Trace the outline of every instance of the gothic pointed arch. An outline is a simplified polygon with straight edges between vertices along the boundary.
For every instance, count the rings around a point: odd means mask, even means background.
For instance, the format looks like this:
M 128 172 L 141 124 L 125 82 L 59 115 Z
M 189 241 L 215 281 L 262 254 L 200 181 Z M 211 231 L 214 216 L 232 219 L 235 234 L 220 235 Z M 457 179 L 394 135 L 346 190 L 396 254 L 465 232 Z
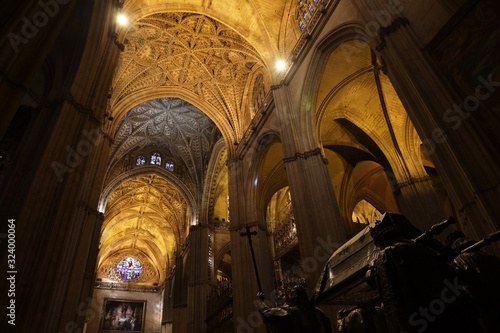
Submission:
M 188 202 L 178 188 L 164 178 L 154 174 L 144 174 L 142 170 L 142 174 L 134 175 L 130 173 L 124 176 L 108 189 L 110 193 L 104 212 L 104 221 L 101 232 L 98 261 L 101 263 L 109 259 L 119 251 L 126 251 L 131 256 L 138 251 L 145 254 L 151 261 L 159 272 L 162 281 L 165 277 L 167 259 L 187 240 L 191 218 L 191 214 Z M 165 171 L 155 166 L 149 168 Z
M 104 212 L 111 195 L 124 183 L 130 180 L 141 176 L 150 175 L 156 175 L 163 178 L 167 181 L 175 186 L 182 194 L 187 202 L 189 203 L 189 207 L 192 212 L 193 217 L 197 216 L 197 208 L 195 194 L 174 174 L 162 168 L 158 168 L 150 165 L 147 165 L 141 168 L 135 168 L 121 174 L 109 182 L 103 190 L 99 202 L 98 209 L 100 212 Z
M 110 98 L 110 114 L 118 121 L 137 100 L 142 101 L 153 96 L 157 97 L 160 93 L 164 96 L 173 96 L 184 99 L 199 107 L 213 120 L 220 129 L 228 144 L 236 142 L 243 136 L 245 129 L 245 114 L 247 110 L 241 99 L 250 74 L 254 69 L 263 66 L 261 56 L 250 44 L 235 31 L 222 23 L 204 15 L 192 13 L 164 12 L 145 16 L 132 23 L 124 38 L 125 49 L 115 71 Z
M 220 197 L 227 196 L 227 151 L 226 146 L 223 140 L 219 140 L 214 146 L 212 155 L 209 162 L 207 170 L 207 179 L 206 177 L 203 193 L 200 218 L 207 223 L 211 221 L 214 217 L 221 218 L 223 217 L 215 216 L 215 207 Z

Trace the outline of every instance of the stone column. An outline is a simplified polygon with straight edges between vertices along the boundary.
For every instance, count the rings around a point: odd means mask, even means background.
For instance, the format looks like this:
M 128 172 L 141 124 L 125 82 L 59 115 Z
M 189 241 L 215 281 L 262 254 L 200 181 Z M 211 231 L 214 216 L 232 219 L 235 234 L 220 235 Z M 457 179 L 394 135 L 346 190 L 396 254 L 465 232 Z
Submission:
M 190 332 L 206 332 L 206 324 L 205 320 L 207 316 L 207 300 L 209 284 L 208 242 L 208 227 L 205 223 L 204 225 L 193 226 L 190 228 L 189 239 L 190 247 L 187 265 L 187 271 L 189 275 L 188 296 L 188 304 L 190 323 Z
M 78 1 L 57 0 L 51 1 L 25 0 L 21 2 L 9 3 L 1 6 L 3 27 L 1 31 L 0 47 L 0 95 L 7 97 L 2 100 L 2 112 L 0 118 L 0 138 L 4 135 L 24 96 L 60 33 Z
M 443 221 L 446 217 L 442 206 L 435 192 L 430 179 L 425 170 L 421 161 L 420 152 L 411 154 L 410 149 L 404 143 L 405 138 L 401 138 L 401 124 L 397 125 L 397 117 L 393 115 L 387 105 L 386 97 L 384 96 L 380 70 L 377 66 L 374 71 L 375 80 L 378 87 L 381 105 L 388 131 L 387 136 L 390 140 L 385 143 L 389 147 L 389 152 L 387 157 L 394 173 L 387 173 L 388 179 L 393 190 L 395 196 L 398 201 L 401 212 L 417 227 L 423 231 L 427 230 L 436 223 Z
M 163 299 L 162 318 L 162 333 L 171 333 L 172 329 L 173 312 L 172 285 L 172 276 L 167 276 L 164 283 Z M 167 271 L 168 274 L 171 274 L 171 271 Z M 170 270 L 170 267 L 166 268 Z
M 25 146 L 18 168 L 11 173 L 13 179 L 29 179 L 20 186 L 11 181 L 7 183 L 0 197 L 3 207 L 0 213 L 2 219 L 16 218 L 17 241 L 16 264 L 17 274 L 16 295 L 16 332 L 57 332 L 76 331 L 83 328 L 87 312 L 91 308 L 89 300 L 92 291 L 102 217 L 97 209 L 112 140 L 103 130 L 107 94 L 119 52 L 112 38 L 97 38 L 89 41 L 75 79 L 64 99 L 53 106 L 54 112 L 51 116 L 42 110 L 45 116 L 39 119 L 43 125 L 47 119 L 54 124 L 48 135 L 36 122 L 34 131 L 28 134 L 25 142 L 31 142 L 33 146 Z M 100 2 L 93 18 L 100 23 L 92 26 L 91 36 L 104 36 L 107 27 L 106 22 L 109 12 L 109 4 Z M 54 87 L 64 92 L 67 87 Z M 13 327 L 6 327 L 3 331 L 7 332 Z
M 269 297 L 273 289 L 273 269 L 272 256 L 270 251 L 266 225 L 265 221 L 257 221 L 252 219 L 255 215 L 246 201 L 247 196 L 242 161 L 238 159 L 228 160 L 228 179 L 230 210 L 231 217 L 230 224 L 230 232 L 232 267 L 233 307 L 233 319 L 236 332 L 267 332 L 261 316 L 254 304 L 258 291 L 258 286 L 251 254 L 247 238 L 240 235 L 246 231 L 245 227 L 250 226 L 252 231 L 257 231 L 257 235 L 252 237 L 253 246 L 260 279 L 265 296 Z
M 94 143 L 82 133 L 99 133 L 92 122 L 84 120 L 89 116 L 75 114 L 71 105 L 65 102 L 60 118 L 30 186 L 25 189 L 17 189 L 23 199 L 18 202 L 9 200 L 10 206 L 3 212 L 2 217 L 9 216 L 17 220 L 17 255 L 18 275 L 16 296 L 18 321 L 16 328 L 20 331 L 33 331 L 40 330 L 51 332 L 82 328 L 90 304 L 101 225 L 104 217 L 96 210 L 109 152 L 109 143 L 98 134 Z M 52 166 L 59 162 L 66 172 L 58 175 Z M 71 158 L 69 151 L 65 147 L 72 149 Z
M 323 156 L 321 148 L 315 147 L 308 141 L 300 147 L 294 129 L 301 128 L 296 122 L 298 118 L 299 108 L 291 105 L 287 86 L 274 87 L 273 91 L 282 137 L 282 142 L 284 149 L 286 169 L 297 228 L 299 244 L 302 260 L 302 269 L 309 286 L 309 291 L 312 292 L 326 261 L 335 250 L 346 241 L 346 231 L 343 223 L 327 165 L 327 161 Z M 304 131 L 295 130 L 303 136 L 308 137 Z
M 445 112 L 464 105 L 467 96 L 460 96 L 450 88 L 449 82 L 443 75 L 438 73 L 412 30 L 412 23 L 405 18 L 404 9 L 393 16 L 393 22 L 379 30 L 379 38 L 373 41 L 379 55 L 386 67 L 387 73 L 421 139 L 429 150 L 429 154 L 457 211 L 463 227 L 469 236 L 478 239 L 500 228 L 500 212 L 498 208 L 498 199 L 500 195 L 500 160 L 497 147 L 493 147 L 485 136 L 486 134 L 471 117 L 462 121 L 460 126 L 452 126 L 446 119 Z M 384 10 L 394 13 L 394 5 L 390 8 L 384 0 L 355 0 L 354 3 L 366 22 L 378 22 L 372 13 L 379 13 Z M 489 89 L 499 89 L 490 85 L 482 87 L 483 95 Z

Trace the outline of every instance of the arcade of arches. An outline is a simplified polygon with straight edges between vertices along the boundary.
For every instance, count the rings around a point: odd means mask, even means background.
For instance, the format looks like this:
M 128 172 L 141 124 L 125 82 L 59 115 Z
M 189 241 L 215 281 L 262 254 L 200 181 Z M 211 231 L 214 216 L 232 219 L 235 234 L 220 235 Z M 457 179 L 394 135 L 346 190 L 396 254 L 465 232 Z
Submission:
M 259 288 L 247 238 L 239 235 L 249 227 L 258 233 L 251 239 L 263 292 L 279 303 L 293 284 L 304 284 L 311 294 L 331 253 L 385 212 L 400 212 L 422 231 L 452 215 L 459 220 L 454 227 L 477 240 L 500 228 L 498 201 L 500 196 L 499 39 L 499 3 L 489 0 L 307 0 L 238 0 L 111 0 L 101 1 L 24 0 L 1 4 L 0 90 L 3 104 L 0 120 L 0 195 L 3 236 L 8 234 L 6 220 L 15 219 L 16 241 L 15 327 L 3 320 L 2 332 L 105 332 L 117 330 L 152 333 L 167 332 L 266 332 L 253 304 Z M 324 310 L 334 322 L 335 308 L 325 306 Z

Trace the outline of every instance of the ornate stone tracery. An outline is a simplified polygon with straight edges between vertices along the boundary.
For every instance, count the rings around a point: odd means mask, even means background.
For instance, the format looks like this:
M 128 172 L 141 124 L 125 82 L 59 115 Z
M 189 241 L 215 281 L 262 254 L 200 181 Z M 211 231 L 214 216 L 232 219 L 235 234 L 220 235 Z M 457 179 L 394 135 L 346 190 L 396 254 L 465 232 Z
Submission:
M 243 135 L 243 113 L 247 110 L 241 101 L 250 72 L 263 65 L 258 52 L 236 32 L 219 22 L 202 15 L 186 13 L 157 13 L 143 18 L 134 23 L 125 37 L 125 48 L 116 71 L 112 86 L 111 108 L 115 107 L 121 100 L 146 89 L 165 88 L 175 88 L 182 96 L 182 91 L 198 97 L 220 113 L 214 121 L 218 123 L 229 123 L 237 139 Z
M 171 154 L 168 154 L 183 162 L 197 186 L 201 186 L 204 172 L 204 165 L 210 153 L 210 141 L 215 125 L 204 113 L 194 106 L 180 99 L 174 98 L 163 98 L 142 103 L 131 110 L 122 118 L 115 135 L 115 143 L 112 148 L 112 165 L 118 161 L 130 151 L 147 147 L 160 147 Z

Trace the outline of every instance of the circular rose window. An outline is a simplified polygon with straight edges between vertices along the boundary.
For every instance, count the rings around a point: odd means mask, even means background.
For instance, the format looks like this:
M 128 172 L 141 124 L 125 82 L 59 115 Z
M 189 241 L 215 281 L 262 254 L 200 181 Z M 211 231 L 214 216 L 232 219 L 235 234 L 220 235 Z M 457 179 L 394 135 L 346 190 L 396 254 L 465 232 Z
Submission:
M 142 267 L 140 263 L 137 259 L 129 257 L 122 260 L 121 260 L 119 264 L 117 266 L 117 272 L 121 279 L 125 280 L 126 281 L 130 281 L 138 278 L 142 272 Z

